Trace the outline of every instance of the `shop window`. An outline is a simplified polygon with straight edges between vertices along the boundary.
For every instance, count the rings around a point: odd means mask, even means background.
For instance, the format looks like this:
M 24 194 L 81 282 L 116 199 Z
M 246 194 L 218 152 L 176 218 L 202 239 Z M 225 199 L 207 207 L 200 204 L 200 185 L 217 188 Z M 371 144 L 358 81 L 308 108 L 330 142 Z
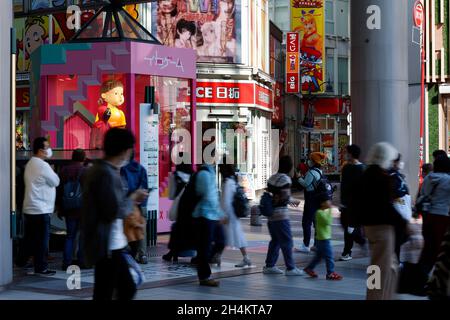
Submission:
M 326 34 L 329 35 L 334 35 L 335 33 L 335 29 L 334 31 L 335 26 L 334 17 L 334 6 L 333 1 L 329 0 L 331 1 L 326 1 L 325 7 L 326 25 Z
M 328 48 L 326 51 L 326 80 L 327 84 L 326 87 L 326 91 L 331 93 L 334 92 L 334 64 L 335 66 L 334 59 L 334 50 Z
M 328 118 L 327 122 L 328 124 L 327 129 L 332 130 L 336 129 L 335 128 L 335 121 L 336 123 L 335 119 L 330 117 L 331 118 Z
M 339 122 L 339 131 L 345 131 L 347 130 L 348 122 L 345 118 L 341 118 Z
M 327 128 L 327 120 L 324 118 L 316 118 L 314 122 L 314 129 L 319 130 L 326 130 Z
M 338 71 L 339 91 L 339 95 L 348 95 L 349 93 L 349 86 L 348 82 L 349 76 L 349 61 L 347 57 L 339 57 L 338 60 Z

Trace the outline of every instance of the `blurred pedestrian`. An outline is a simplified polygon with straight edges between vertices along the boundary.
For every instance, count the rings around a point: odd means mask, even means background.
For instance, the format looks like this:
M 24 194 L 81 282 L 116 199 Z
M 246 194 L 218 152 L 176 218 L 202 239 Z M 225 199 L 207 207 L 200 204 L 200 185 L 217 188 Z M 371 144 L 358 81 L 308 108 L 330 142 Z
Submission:
M 394 192 L 394 182 L 388 171 L 393 165 L 394 160 L 398 157 L 398 152 L 391 144 L 384 142 L 373 145 L 368 154 L 367 163 L 368 167 L 363 174 L 355 195 L 356 203 L 355 217 L 358 223 L 364 226 L 364 230 L 369 242 L 371 256 L 370 265 L 378 266 L 380 271 L 380 288 L 367 287 L 367 300 L 389 300 L 393 299 L 397 288 L 398 276 L 398 264 L 395 252 L 395 229 L 406 226 L 406 222 L 402 217 L 395 209 L 393 204 L 395 197 Z
M 184 231 L 191 228 L 192 218 L 192 211 L 180 209 L 181 198 L 177 204 L 175 200 L 172 205 L 178 205 L 176 209 L 171 208 L 171 212 L 176 210 L 176 216 L 170 218 L 174 222 L 171 227 L 170 239 L 168 244 L 169 252 L 162 256 L 162 259 L 169 262 L 177 262 L 180 253 L 192 253 L 195 246 L 189 236 Z M 174 200 L 181 195 L 188 183 L 193 173 L 192 164 L 182 163 L 177 165 L 174 173 L 170 175 L 169 182 L 169 199 Z M 188 158 L 190 159 L 190 154 Z
M 331 196 L 324 194 L 319 197 L 320 207 L 315 215 L 316 223 L 316 231 L 315 242 L 317 250 L 314 257 L 304 270 L 310 277 L 317 278 L 318 276 L 314 269 L 321 260 L 325 258 L 326 266 L 326 280 L 340 280 L 344 277 L 335 272 L 334 267 L 335 266 L 331 242 L 332 234 L 332 226 L 333 218 L 331 208 Z
M 234 197 L 237 191 L 237 181 L 235 167 L 233 164 L 227 164 L 223 163 L 218 166 L 222 177 L 221 207 L 227 218 L 227 222 L 225 226 L 227 243 L 228 246 L 234 248 L 239 248 L 244 259 L 238 264 L 234 266 L 238 267 L 251 266 L 251 261 L 246 251 L 247 243 L 242 227 L 240 219 L 236 215 L 233 203 Z
M 273 196 L 273 213 L 268 219 L 268 227 L 271 238 L 263 271 L 264 274 L 284 274 L 287 276 L 303 276 L 304 272 L 296 267 L 293 255 L 293 237 L 292 237 L 288 205 L 291 204 L 298 205 L 298 202 L 292 200 L 291 195 L 291 187 L 292 181 L 289 174 L 293 166 L 292 160 L 290 156 L 282 156 L 279 161 L 279 168 L 278 172 L 270 177 L 268 181 L 268 190 Z M 284 272 L 276 266 L 280 249 L 281 249 L 286 267 L 286 271 Z
M 411 199 L 408 188 L 405 175 L 400 172 L 404 169 L 404 162 L 400 153 L 396 159 L 395 159 L 392 167 L 389 171 L 390 176 L 393 178 L 394 188 L 394 202 L 398 202 L 406 204 L 405 210 L 402 211 L 408 211 L 403 217 L 409 225 L 410 218 L 409 213 L 413 214 L 412 213 L 411 208 Z M 395 252 L 398 260 L 401 264 L 400 256 L 401 250 L 401 246 L 409 240 L 409 236 L 407 232 L 408 228 L 401 226 L 395 230 L 396 237 L 395 246 Z
M 60 174 L 60 179 L 61 183 L 57 190 L 58 217 L 65 219 L 67 232 L 66 237 L 63 255 L 63 259 L 62 270 L 66 270 L 73 262 L 72 258 L 78 236 L 79 236 L 82 202 L 82 184 L 83 176 L 86 171 L 84 164 L 86 157 L 85 152 L 81 149 L 77 149 L 72 152 L 72 162 L 62 168 Z M 80 267 L 84 267 L 84 264 L 82 252 L 82 246 L 78 241 L 77 258 L 77 263 Z
M 434 161 L 440 158 L 448 158 L 448 155 L 446 151 L 444 150 L 436 150 L 432 153 L 433 159 Z
M 443 239 L 445 233 L 450 225 L 450 159 L 447 157 L 437 157 L 433 165 L 433 172 L 427 175 L 422 186 L 417 203 L 429 202 L 426 206 L 422 205 L 423 209 L 423 219 L 422 232 L 424 240 L 424 244 L 420 258 L 419 263 L 422 267 L 424 272 L 428 275 L 436 261 L 440 245 Z
M 304 193 L 305 201 L 302 219 L 303 237 L 303 243 L 297 251 L 306 253 L 310 252 L 311 228 L 315 221 L 314 215 L 319 207 L 315 194 L 317 184 L 323 175 L 321 168 L 325 164 L 326 156 L 324 153 L 316 152 L 312 152 L 308 163 L 309 170 L 303 178 L 299 178 L 298 181 L 304 189 Z
M 138 228 L 137 232 L 134 232 L 136 240 L 128 243 L 131 249 L 131 254 L 139 264 L 147 264 L 148 262 L 147 246 L 146 241 L 146 229 L 147 209 L 147 201 L 143 200 L 135 209 L 136 215 L 134 225 Z M 140 163 L 135 160 L 135 153 L 133 150 L 129 163 L 121 168 L 121 177 L 125 180 L 127 188 L 127 196 L 138 190 L 148 190 L 148 180 L 147 171 Z M 142 224 L 144 225 L 142 229 Z
M 197 238 L 197 255 L 196 259 L 197 271 L 200 285 L 216 287 L 219 286 L 219 281 L 211 279 L 211 269 L 209 263 L 213 263 L 220 266 L 221 262 L 221 255 L 225 246 L 225 239 L 223 227 L 224 214 L 220 206 L 218 190 L 216 180 L 215 161 L 215 152 L 213 158 L 208 164 L 201 165 L 199 171 L 196 175 L 195 190 L 195 194 L 199 199 L 192 214 L 194 221 Z
M 17 261 L 17 266 L 24 266 L 31 254 L 34 258 L 34 272 L 39 275 L 50 276 L 54 275 L 56 271 L 48 269 L 48 263 L 47 259 L 50 230 L 50 216 L 55 212 L 56 188 L 61 181 L 50 165 L 45 160 L 52 157 L 52 150 L 46 137 L 39 137 L 34 140 L 33 145 L 33 155 L 26 165 L 24 174 L 25 188 L 23 210 L 25 222 L 24 241 L 25 245 L 19 253 Z
M 94 280 L 94 289 L 93 296 L 94 300 L 112 300 L 114 292 L 116 298 L 120 300 L 128 300 L 134 297 L 136 290 L 136 285 L 130 272 L 127 251 L 128 242 L 124 232 L 124 219 L 133 212 L 133 205 L 138 205 L 147 199 L 148 195 L 147 190 L 139 189 L 127 196 L 126 191 L 119 170 L 128 163 L 135 144 L 135 139 L 132 133 L 126 129 L 112 128 L 106 134 L 104 140 L 104 158 L 95 162 L 86 174 L 83 186 L 82 228 L 81 232 L 85 262 L 88 266 L 95 265 Z
M 346 147 L 346 163 L 343 167 L 341 175 L 341 186 L 340 198 L 341 202 L 340 206 L 341 218 L 341 224 L 344 230 L 344 248 L 340 260 L 343 261 L 348 261 L 352 259 L 352 253 L 353 243 L 355 242 L 364 247 L 366 243 L 366 239 L 363 235 L 361 226 L 356 224 L 353 218 L 355 208 L 354 203 L 356 189 L 365 169 L 365 165 L 359 161 L 361 150 L 359 146 L 353 144 Z
M 423 184 L 423 182 L 426 176 L 432 172 L 433 172 L 433 165 L 430 163 L 426 163 L 422 165 L 421 172 L 421 178 L 422 178 L 419 183 L 418 190 L 416 196 L 416 204 L 420 194 Z M 417 209 L 417 206 L 414 206 L 413 209 L 413 218 L 418 219 L 423 216 L 422 212 Z

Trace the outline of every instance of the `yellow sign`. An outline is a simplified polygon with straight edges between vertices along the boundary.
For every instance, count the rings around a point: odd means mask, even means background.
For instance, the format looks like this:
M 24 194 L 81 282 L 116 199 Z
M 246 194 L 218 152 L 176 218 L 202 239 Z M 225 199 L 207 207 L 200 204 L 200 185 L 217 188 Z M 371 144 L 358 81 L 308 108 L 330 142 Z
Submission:
M 325 0 L 291 0 L 291 30 L 300 34 L 300 57 L 301 85 L 302 94 L 315 94 L 324 92 L 325 62 L 325 13 L 324 4 Z

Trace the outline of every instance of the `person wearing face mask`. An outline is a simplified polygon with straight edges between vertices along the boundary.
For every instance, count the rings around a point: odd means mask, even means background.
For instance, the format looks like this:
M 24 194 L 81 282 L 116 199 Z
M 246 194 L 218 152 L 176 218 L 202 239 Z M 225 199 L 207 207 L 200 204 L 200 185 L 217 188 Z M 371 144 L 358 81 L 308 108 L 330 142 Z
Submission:
M 405 177 L 401 172 L 404 168 L 404 162 L 400 153 L 397 158 L 393 163 L 392 167 L 389 171 L 390 176 L 393 178 L 394 184 L 393 188 L 394 188 L 395 201 L 398 201 L 400 199 L 405 199 L 405 197 L 409 197 L 410 200 L 409 189 L 406 182 Z M 396 230 L 395 252 L 399 261 L 400 261 L 400 254 L 401 246 L 408 241 L 409 237 L 407 234 L 406 229 L 402 228 Z
M 24 175 L 25 189 L 25 193 L 23 205 L 23 210 L 25 222 L 25 231 L 24 248 L 21 248 L 16 264 L 24 267 L 30 255 L 34 257 L 34 273 L 39 275 L 50 276 L 55 274 L 55 270 L 49 270 L 47 258 L 50 227 L 50 215 L 55 211 L 56 189 L 60 182 L 59 177 L 45 160 L 52 156 L 52 152 L 48 140 L 44 137 L 39 137 L 34 140 L 33 145 L 33 155 L 26 165 Z
M 303 243 L 299 249 L 296 248 L 296 251 L 306 253 L 310 252 L 311 228 L 315 220 L 315 213 L 319 207 L 319 205 L 316 200 L 315 193 L 316 187 L 323 174 L 321 167 L 325 164 L 326 156 L 324 153 L 314 152 L 309 155 L 308 165 L 309 169 L 305 176 L 298 179 L 298 183 L 304 188 L 305 202 L 302 219 L 303 237 Z
M 118 300 L 131 300 L 135 295 L 137 288 L 129 269 L 128 258 L 128 241 L 124 231 L 124 221 L 133 211 L 134 206 L 140 206 L 148 197 L 148 191 L 140 188 L 128 195 L 119 171 L 129 160 L 135 144 L 135 139 L 132 133 L 125 129 L 113 128 L 106 133 L 104 141 L 104 158 L 97 161 L 89 168 L 83 181 L 83 202 L 81 226 L 81 242 L 83 246 L 84 259 L 86 266 L 95 266 L 93 300 L 112 300 L 114 292 Z

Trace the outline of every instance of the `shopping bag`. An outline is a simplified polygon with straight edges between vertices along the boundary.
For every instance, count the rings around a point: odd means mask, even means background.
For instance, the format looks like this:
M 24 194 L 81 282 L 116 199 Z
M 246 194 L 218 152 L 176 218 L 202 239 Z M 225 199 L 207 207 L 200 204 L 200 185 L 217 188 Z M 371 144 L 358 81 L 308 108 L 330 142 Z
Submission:
M 409 221 L 410 221 L 412 217 L 411 196 L 407 194 L 407 195 L 404 196 L 395 200 L 393 204 L 393 205 L 397 212 L 401 215 L 404 220 Z

